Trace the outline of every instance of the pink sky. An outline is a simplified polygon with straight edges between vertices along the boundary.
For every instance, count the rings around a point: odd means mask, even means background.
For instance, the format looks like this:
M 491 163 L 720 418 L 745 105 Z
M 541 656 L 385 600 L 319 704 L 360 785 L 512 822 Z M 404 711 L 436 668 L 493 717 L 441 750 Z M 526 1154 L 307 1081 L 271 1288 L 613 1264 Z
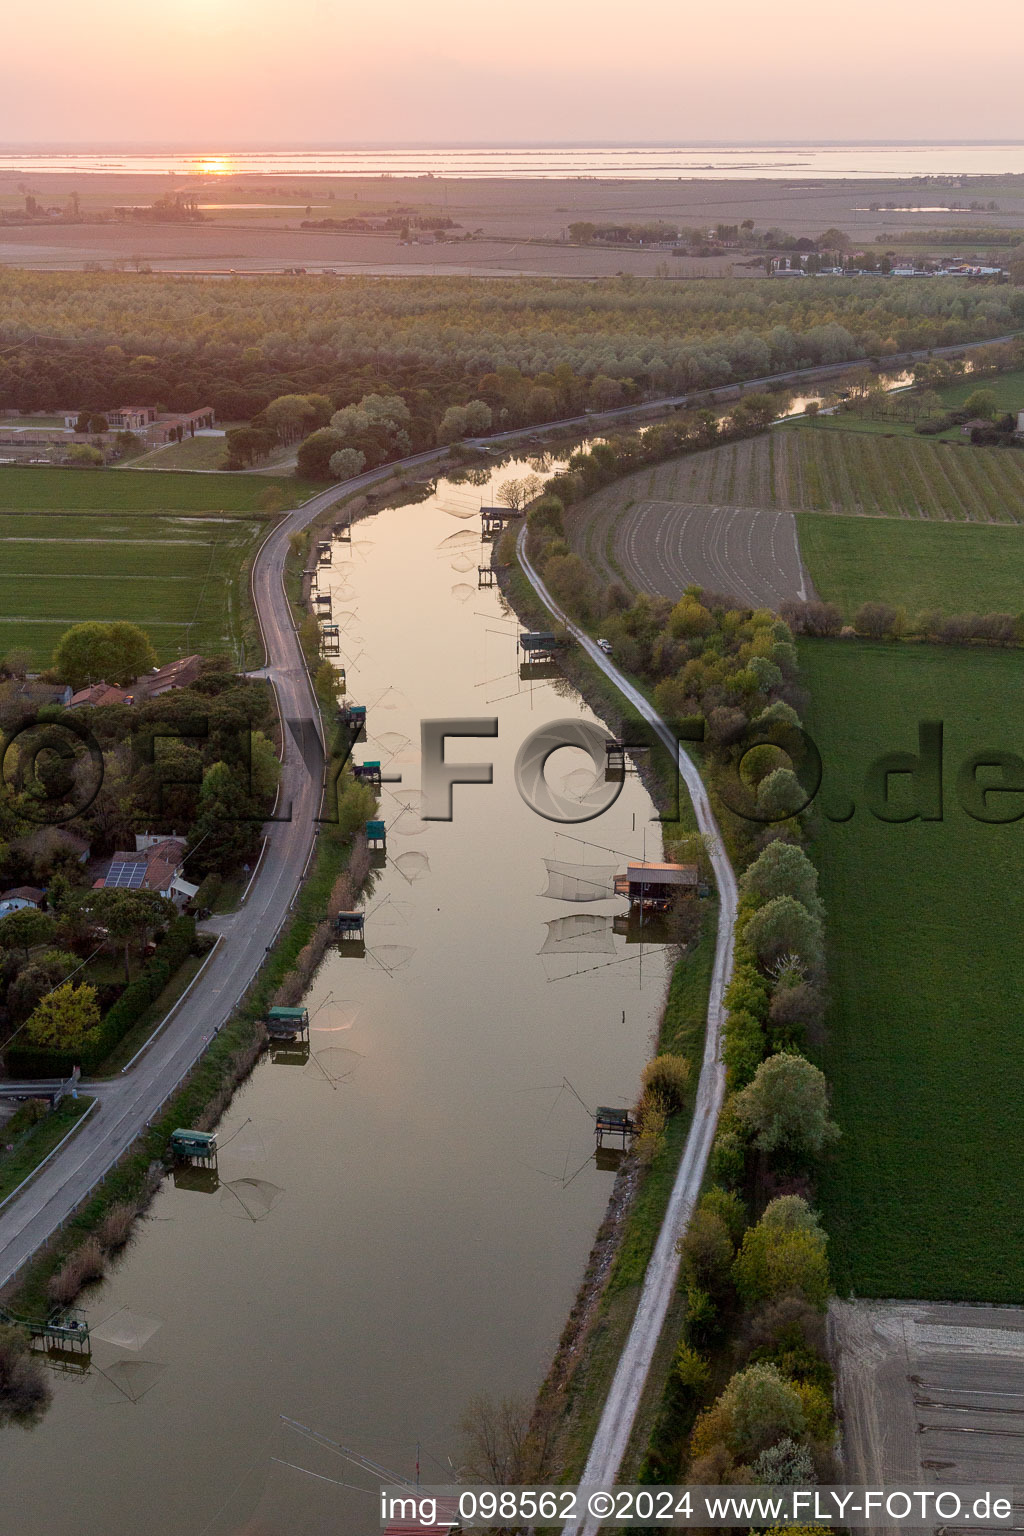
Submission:
M 681 0 L 524 0 L 488 5 L 476 0 L 394 0 L 360 8 L 341 0 L 180 0 L 167 7 L 131 0 L 49 0 L 41 10 L 20 3 L 4 9 L 0 142 L 340 142 L 366 140 L 760 140 L 1024 138 L 1024 115 L 1020 108 L 1024 39 L 1018 0 L 992 0 L 978 11 L 951 0 L 850 0 L 813 4 L 792 0 L 732 0 L 727 4 Z

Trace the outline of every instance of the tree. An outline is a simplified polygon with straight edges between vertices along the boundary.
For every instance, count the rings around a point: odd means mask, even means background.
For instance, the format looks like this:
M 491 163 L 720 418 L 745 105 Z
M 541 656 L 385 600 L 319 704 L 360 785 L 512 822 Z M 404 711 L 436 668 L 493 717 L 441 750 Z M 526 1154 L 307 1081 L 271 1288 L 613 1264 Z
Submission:
M 69 980 L 42 999 L 30 1016 L 26 1026 L 26 1033 L 33 1042 L 44 1047 L 74 1051 L 87 1044 L 100 1023 L 100 1015 L 95 988 L 87 983 L 75 986 Z
M 148 637 L 137 625 L 123 621 L 110 622 L 88 621 L 75 625 L 63 634 L 54 653 L 54 669 L 75 691 L 100 680 L 124 686 L 156 665 L 156 656 Z
M 998 408 L 997 394 L 991 389 L 983 388 L 974 391 L 966 398 L 961 409 L 969 417 L 976 417 L 990 419 L 994 417 Z
M 778 767 L 764 777 L 758 785 L 756 805 L 759 818 L 769 822 L 788 820 L 806 808 L 808 801 L 807 794 L 793 770 L 785 767 Z
M 341 481 L 353 478 L 361 473 L 365 464 L 365 454 L 359 450 L 351 448 L 342 448 L 331 455 L 329 462 L 330 473 L 336 480 Z
M 49 950 L 22 968 L 9 986 L 7 994 L 7 1005 L 12 1018 L 18 1022 L 24 1021 L 33 1011 L 45 995 L 69 977 L 78 967 L 80 962 L 77 956 L 67 951 Z
M 105 928 L 110 937 L 123 945 L 126 982 L 130 981 L 130 953 L 133 943 L 141 949 L 149 940 L 153 932 L 165 924 L 173 913 L 173 905 L 156 892 L 118 888 L 110 888 L 90 892 L 82 900 L 82 904 L 99 925 Z
M 296 474 L 302 478 L 318 480 L 329 480 L 332 476 L 330 461 L 333 455 L 346 446 L 345 441 L 341 433 L 331 428 L 323 428 L 315 431 L 300 444 L 297 455 Z
M 727 1226 L 721 1215 L 699 1206 L 678 1244 L 684 1278 L 689 1286 L 698 1288 L 719 1299 L 730 1289 L 730 1279 L 735 1249 Z
M 781 895 L 772 898 L 750 916 L 744 928 L 744 939 L 764 967 L 775 964 L 784 956 L 794 954 L 807 965 L 813 967 L 819 966 L 822 958 L 822 932 L 820 918 L 794 896 Z
M 752 1081 L 735 1096 L 734 1104 L 735 1114 L 752 1138 L 756 1148 L 763 1152 L 785 1151 L 803 1158 L 818 1156 L 840 1133 L 828 1116 L 827 1084 L 823 1073 L 803 1056 L 783 1051 L 768 1058 L 760 1064 Z
M 33 907 L 29 906 L 12 911 L 0 919 L 0 948 L 20 949 L 28 960 L 31 949 L 45 942 L 54 932 L 53 918 Z
M 801 1439 L 806 1426 L 804 1409 L 795 1386 L 784 1378 L 774 1365 L 759 1363 L 747 1367 L 734 1375 L 714 1405 L 699 1416 L 690 1441 L 695 1458 L 703 1458 L 719 1444 L 733 1457 L 746 1464 L 783 1438 Z
M 813 915 L 820 916 L 820 900 L 818 896 L 818 878 L 816 869 L 802 849 L 795 845 L 777 839 L 766 846 L 740 879 L 741 890 L 763 904 L 781 896 L 791 896 Z
M 271 428 L 282 442 L 290 443 L 309 433 L 316 425 L 317 409 L 307 397 L 299 394 L 286 394 L 278 397 L 271 401 L 262 414 L 267 426 Z
M 869 601 L 859 606 L 854 618 L 854 627 L 857 633 L 875 639 L 889 639 L 899 634 L 902 628 L 901 613 L 886 603 Z
M 106 433 L 109 429 L 109 424 L 107 418 L 102 414 L 97 413 L 90 416 L 88 427 L 89 432 L 96 434 Z

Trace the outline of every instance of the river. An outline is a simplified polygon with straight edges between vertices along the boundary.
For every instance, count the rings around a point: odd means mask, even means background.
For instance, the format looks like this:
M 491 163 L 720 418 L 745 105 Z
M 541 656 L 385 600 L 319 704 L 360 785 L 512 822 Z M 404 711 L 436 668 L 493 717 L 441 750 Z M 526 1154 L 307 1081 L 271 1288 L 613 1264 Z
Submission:
M 633 1102 L 665 992 L 667 951 L 628 943 L 610 927 L 621 899 L 580 904 L 547 896 L 545 859 L 589 864 L 598 883 L 630 856 L 661 853 L 651 802 L 637 779 L 628 777 L 615 804 L 595 821 L 561 830 L 526 806 L 511 770 L 521 741 L 542 722 L 593 717 L 565 681 L 520 678 L 516 623 L 496 589 L 477 589 L 477 567 L 488 560 L 478 513 L 502 481 L 532 468 L 513 462 L 493 471 L 490 486 L 441 481 L 427 501 L 364 518 L 321 574 L 332 592 L 351 698 L 368 706 L 368 740 L 355 751 L 402 778 L 381 791 L 389 858 L 366 899 L 366 956 L 328 955 L 310 990 L 311 1056 L 305 1063 L 264 1058 L 222 1122 L 217 1188 L 205 1191 L 165 1181 L 126 1256 L 85 1300 L 95 1344 L 88 1372 L 53 1373 L 54 1404 L 36 1431 L 8 1430 L 0 1440 L 0 1530 L 21 1536 L 278 1536 L 362 1536 L 376 1527 L 376 1480 L 361 1457 L 404 1476 L 444 1482 L 460 1452 L 458 1420 L 477 1393 L 532 1395 L 551 1359 L 612 1186 L 593 1160 L 593 1106 Z M 419 720 L 438 716 L 498 717 L 498 738 L 449 743 L 448 757 L 494 763 L 493 785 L 456 786 L 451 824 L 419 818 Z M 579 754 L 562 750 L 549 763 L 548 778 L 573 794 L 590 784 Z M 354 1461 L 307 1438 L 284 1415 L 351 1449 Z

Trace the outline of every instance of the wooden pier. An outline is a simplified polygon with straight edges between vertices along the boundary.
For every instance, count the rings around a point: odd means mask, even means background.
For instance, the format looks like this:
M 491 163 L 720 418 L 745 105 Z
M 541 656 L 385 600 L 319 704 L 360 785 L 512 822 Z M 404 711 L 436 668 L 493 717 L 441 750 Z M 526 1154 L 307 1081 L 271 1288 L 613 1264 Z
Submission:
M 332 545 L 330 541 L 318 541 L 317 547 L 318 561 L 319 565 L 327 565 L 332 563 Z
M 328 622 L 321 625 L 320 642 L 320 652 L 323 657 L 340 656 L 340 632 L 338 624 L 334 622 Z
M 346 542 L 351 543 L 352 539 L 351 530 L 351 518 L 344 521 L 340 522 L 334 526 L 333 532 L 334 538 L 341 542 Z
M 496 572 L 493 566 L 487 565 L 485 566 L 478 566 L 478 589 L 492 587 L 496 584 Z
M 373 787 L 380 787 L 382 782 L 381 769 L 381 764 L 379 760 L 369 760 L 361 764 L 353 764 L 353 774 L 357 781 Z
M 553 632 L 539 631 L 537 632 L 525 632 L 518 637 L 518 649 L 522 652 L 526 662 L 532 664 L 544 664 L 554 662 L 561 642 Z
M 387 830 L 385 821 L 375 819 L 366 821 L 365 828 L 365 834 L 370 851 L 386 850 L 386 836 Z
M 697 893 L 699 884 L 699 870 L 696 864 L 659 863 L 650 861 L 637 861 L 628 865 L 625 874 L 615 877 L 614 894 L 628 897 L 631 910 L 637 908 L 659 911 L 667 911 L 678 897 Z
M 314 609 L 317 618 L 332 619 L 332 594 L 328 591 L 322 592 L 318 591 L 313 597 Z
M 27 1333 L 32 1343 L 41 1342 L 45 1350 L 70 1351 L 78 1355 L 91 1353 L 91 1339 L 89 1326 L 82 1313 L 68 1309 L 54 1311 L 45 1319 L 23 1317 L 0 1306 L 0 1323 Z

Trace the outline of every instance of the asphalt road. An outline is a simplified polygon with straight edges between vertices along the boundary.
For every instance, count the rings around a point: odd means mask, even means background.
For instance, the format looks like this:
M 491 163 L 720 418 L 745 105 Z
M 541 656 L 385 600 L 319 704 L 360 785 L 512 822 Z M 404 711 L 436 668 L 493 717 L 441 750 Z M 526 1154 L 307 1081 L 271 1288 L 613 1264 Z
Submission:
M 251 586 L 265 641 L 266 675 L 275 687 L 284 729 L 284 751 L 277 819 L 266 824 L 266 846 L 246 902 L 222 934 L 222 940 L 199 979 L 138 1063 L 117 1080 L 81 1086 L 100 1101 L 81 1129 L 14 1201 L 0 1210 L 0 1285 L 5 1284 L 76 1208 L 147 1125 L 229 1016 L 246 990 L 287 917 L 314 846 L 321 795 L 324 757 L 319 717 L 282 583 L 289 538 L 339 498 L 394 473 L 392 464 L 329 488 L 284 517 L 263 543 L 254 564 Z M 445 450 L 435 450 L 403 461 L 406 468 L 428 463 Z
M 745 605 L 776 608 L 787 598 L 807 599 L 814 590 L 801 558 L 795 516 L 789 511 L 721 505 L 688 504 L 653 500 L 636 503 L 615 525 L 615 555 L 634 588 L 677 600 L 690 584 L 737 598 Z
M 542 602 L 629 701 L 656 730 L 669 752 L 678 756 L 679 769 L 691 796 L 699 829 L 707 838 L 719 896 L 719 913 L 714 964 L 710 987 L 706 1039 L 691 1127 L 655 1248 L 647 1269 L 635 1317 L 608 1394 L 580 1483 L 581 1487 L 606 1488 L 613 1486 L 625 1453 L 653 1356 L 676 1284 L 680 1261 L 675 1245 L 686 1228 L 700 1194 L 725 1089 L 725 1072 L 720 1052 L 724 993 L 732 973 L 735 923 L 738 897 L 736 880 L 699 771 L 682 746 L 643 696 L 589 637 L 564 614 L 531 565 L 525 552 L 525 527 L 519 531 L 518 551 L 523 569 Z M 563 1536 L 595 1536 L 599 1524 L 591 1519 L 565 1526 Z

